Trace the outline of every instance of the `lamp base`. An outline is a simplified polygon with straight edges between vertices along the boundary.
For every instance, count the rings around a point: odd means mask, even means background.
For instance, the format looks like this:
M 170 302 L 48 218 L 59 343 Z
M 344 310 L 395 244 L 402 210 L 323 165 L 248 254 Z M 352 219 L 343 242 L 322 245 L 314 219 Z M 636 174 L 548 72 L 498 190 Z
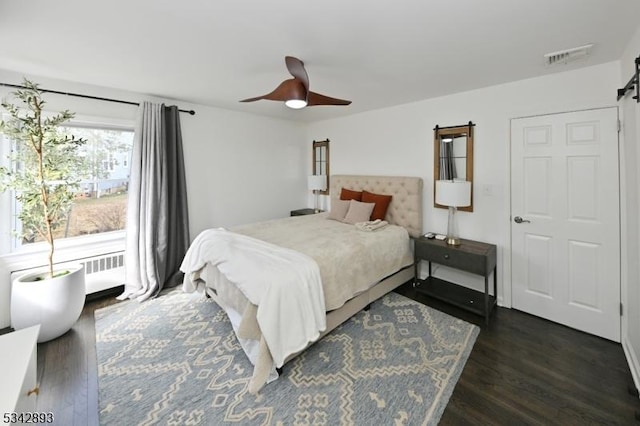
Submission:
M 446 243 L 449 245 L 457 246 L 461 244 L 460 238 L 452 236 L 447 236 Z
M 448 245 L 457 246 L 461 244 L 460 239 L 457 235 L 458 235 L 457 230 L 456 217 L 457 208 L 453 206 L 449 206 L 448 213 L 447 237 L 446 241 Z

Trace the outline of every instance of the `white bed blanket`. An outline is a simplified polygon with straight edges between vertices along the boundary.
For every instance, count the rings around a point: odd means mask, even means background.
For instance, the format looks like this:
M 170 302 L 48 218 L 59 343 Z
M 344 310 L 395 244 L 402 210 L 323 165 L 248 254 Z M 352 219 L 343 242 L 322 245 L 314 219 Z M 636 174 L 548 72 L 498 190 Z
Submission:
M 315 341 L 326 327 L 326 316 L 323 290 L 318 265 L 313 259 L 302 253 L 250 237 L 221 229 L 208 229 L 198 235 L 189 248 L 180 268 L 185 274 L 183 289 L 188 292 L 196 291 L 197 275 L 207 263 L 214 267 L 239 288 L 251 303 L 257 306 L 257 321 L 276 365 L 281 368 L 287 356 L 302 350 L 310 342 Z M 208 286 L 215 289 L 215 283 L 208 282 Z

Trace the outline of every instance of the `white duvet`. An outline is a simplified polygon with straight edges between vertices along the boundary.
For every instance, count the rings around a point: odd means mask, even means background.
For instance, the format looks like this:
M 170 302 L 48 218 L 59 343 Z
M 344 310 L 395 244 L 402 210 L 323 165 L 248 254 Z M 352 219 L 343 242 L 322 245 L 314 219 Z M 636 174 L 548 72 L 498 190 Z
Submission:
M 309 342 L 315 341 L 326 328 L 326 313 L 323 289 L 318 265 L 312 258 L 302 253 L 247 236 L 221 229 L 208 229 L 198 235 L 187 252 L 180 268 L 185 274 L 183 289 L 188 292 L 196 291 L 196 280 L 190 278 L 201 271 L 206 264 L 213 266 L 231 282 L 237 286 L 251 303 L 257 306 L 257 322 L 277 367 L 281 367 L 288 356 L 305 348 Z M 215 283 L 210 282 L 206 285 L 215 289 Z

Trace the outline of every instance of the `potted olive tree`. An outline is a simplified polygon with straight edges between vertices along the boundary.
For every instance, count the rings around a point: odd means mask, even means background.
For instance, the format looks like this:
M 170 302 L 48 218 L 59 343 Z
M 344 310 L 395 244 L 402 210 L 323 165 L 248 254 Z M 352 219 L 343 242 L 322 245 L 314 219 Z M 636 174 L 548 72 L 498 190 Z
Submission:
M 17 215 L 20 225 L 17 234 L 25 241 L 44 241 L 48 246 L 46 270 L 34 270 L 19 277 L 13 281 L 11 295 L 11 322 L 13 328 L 20 329 L 41 323 L 39 342 L 51 340 L 63 334 L 73 326 L 79 317 L 83 307 L 85 296 L 84 270 L 82 264 L 72 268 L 56 269 L 54 263 L 54 244 L 57 234 L 65 222 L 72 203 L 79 187 L 79 180 L 83 159 L 78 150 L 86 141 L 66 134 L 59 127 L 75 115 L 66 110 L 50 116 L 43 111 L 45 103 L 38 85 L 25 79 L 23 84 L 24 88 L 11 93 L 17 105 L 6 101 L 1 103 L 8 114 L 8 119 L 0 121 L 0 131 L 12 144 L 9 167 L 0 167 L 0 191 L 13 190 L 19 207 Z

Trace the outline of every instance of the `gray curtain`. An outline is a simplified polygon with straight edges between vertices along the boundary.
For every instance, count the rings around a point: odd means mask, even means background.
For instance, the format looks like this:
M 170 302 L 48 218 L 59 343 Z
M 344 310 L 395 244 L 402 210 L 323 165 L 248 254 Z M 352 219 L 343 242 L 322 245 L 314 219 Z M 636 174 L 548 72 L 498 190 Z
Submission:
M 182 278 L 179 267 L 189 245 L 187 197 L 179 114 L 177 107 L 143 102 L 140 107 L 133 148 L 127 210 L 126 237 L 126 278 L 125 291 L 119 298 L 136 298 L 139 302 L 155 296 L 164 288 L 179 284 Z

